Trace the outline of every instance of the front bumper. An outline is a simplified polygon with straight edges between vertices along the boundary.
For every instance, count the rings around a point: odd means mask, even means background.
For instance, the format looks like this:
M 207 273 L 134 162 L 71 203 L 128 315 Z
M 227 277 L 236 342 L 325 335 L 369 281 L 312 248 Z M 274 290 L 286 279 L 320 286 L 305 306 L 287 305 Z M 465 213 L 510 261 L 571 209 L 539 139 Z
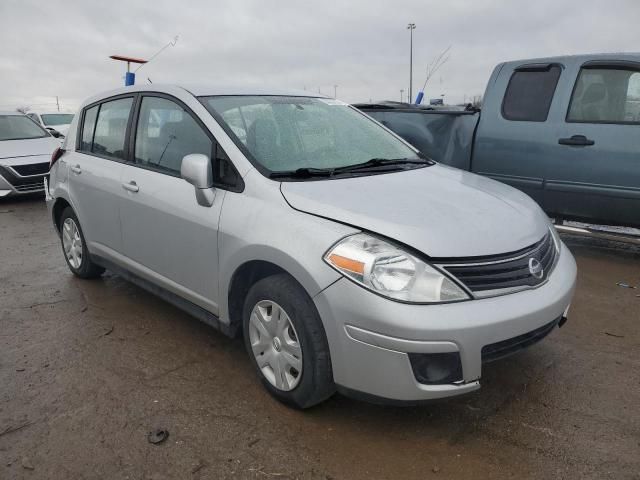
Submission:
M 42 174 L 23 176 L 19 175 L 11 166 L 4 165 L 0 165 L 0 197 L 17 195 L 38 193 L 44 191 L 44 186 L 43 181 L 47 174 Z
M 577 272 L 575 261 L 566 246 L 562 245 L 558 261 L 547 282 L 537 288 L 503 296 L 450 304 L 432 305 L 414 305 L 395 302 L 371 293 L 345 278 L 338 281 L 317 295 L 314 300 L 324 324 L 331 352 L 334 382 L 345 390 L 358 392 L 371 396 L 400 401 L 416 401 L 434 399 L 466 393 L 480 388 L 483 347 L 527 334 L 563 317 L 568 309 L 574 292 Z M 462 369 L 462 381 L 454 383 L 433 385 L 418 383 L 413 373 L 408 353 L 441 353 L 459 352 Z

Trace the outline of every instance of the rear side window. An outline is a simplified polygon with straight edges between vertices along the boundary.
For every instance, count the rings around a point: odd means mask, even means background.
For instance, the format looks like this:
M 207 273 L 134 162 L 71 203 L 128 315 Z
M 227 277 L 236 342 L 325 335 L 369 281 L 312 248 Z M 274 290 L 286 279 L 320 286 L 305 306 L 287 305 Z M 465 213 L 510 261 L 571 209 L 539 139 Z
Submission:
M 124 149 L 125 143 L 126 129 L 133 100 L 131 97 L 101 103 L 93 137 L 93 144 L 91 150 L 94 153 L 118 159 L 125 159 L 125 154 Z
M 598 123 L 640 123 L 640 71 L 626 69 L 606 68 L 582 68 L 575 85 L 567 117 L 567 122 Z
M 555 65 L 529 68 L 523 67 L 512 74 L 502 103 L 502 114 L 505 119 L 515 121 L 543 122 L 547 120 L 550 107 L 561 71 L 560 66 Z
M 137 164 L 163 172 L 175 175 L 180 175 L 181 164 L 184 156 L 196 153 L 204 154 L 211 158 L 213 145 L 211 139 L 189 113 L 177 103 L 164 98 L 147 96 L 142 99 L 136 134 L 135 151 L 135 160 Z
M 83 152 L 84 151 L 90 152 L 92 146 L 96 120 L 99 106 L 95 106 L 91 108 L 86 110 L 85 112 L 82 130 L 82 136 L 80 148 Z

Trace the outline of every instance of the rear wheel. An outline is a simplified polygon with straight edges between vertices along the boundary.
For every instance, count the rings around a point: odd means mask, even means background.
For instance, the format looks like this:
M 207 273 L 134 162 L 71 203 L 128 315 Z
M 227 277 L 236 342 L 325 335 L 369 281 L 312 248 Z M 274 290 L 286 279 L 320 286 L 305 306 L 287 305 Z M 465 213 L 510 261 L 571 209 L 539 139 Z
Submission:
M 243 326 L 245 345 L 260 378 L 267 389 L 275 398 L 289 405 L 299 408 L 307 408 L 321 402 L 331 396 L 335 390 L 332 376 L 330 355 L 324 329 L 314 304 L 306 292 L 293 278 L 286 274 L 277 274 L 258 281 L 250 290 L 246 298 L 243 313 Z
M 67 264 L 72 273 L 81 278 L 89 279 L 99 277 L 106 270 L 92 262 L 86 244 L 78 219 L 71 207 L 67 207 L 63 212 L 60 219 L 60 234 L 63 252 Z

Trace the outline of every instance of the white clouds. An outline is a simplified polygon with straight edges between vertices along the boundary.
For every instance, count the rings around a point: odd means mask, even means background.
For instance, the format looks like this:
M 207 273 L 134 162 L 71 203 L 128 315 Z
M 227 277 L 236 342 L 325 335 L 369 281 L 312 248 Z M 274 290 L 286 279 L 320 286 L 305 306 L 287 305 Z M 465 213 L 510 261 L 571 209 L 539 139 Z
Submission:
M 122 84 L 123 66 L 107 58 L 113 53 L 148 57 L 179 33 L 180 41 L 139 72 L 138 81 L 171 82 L 254 82 L 333 92 L 333 85 L 338 83 L 338 96 L 348 101 L 395 98 L 408 83 L 408 33 L 405 27 L 410 20 L 418 25 L 414 33 L 414 87 L 423 83 L 426 64 L 441 50 L 452 44 L 451 59 L 434 78 L 426 97 L 447 93 L 448 98 L 459 102 L 463 96 L 481 93 L 493 67 L 501 61 L 517 58 L 599 51 L 621 51 L 635 45 L 640 3 L 635 0 L 605 1 L 572 0 L 568 1 L 436 1 L 432 0 L 323 2 L 259 0 L 210 1 L 127 0 L 111 2 L 0 0 L 0 108 L 33 102 L 59 95 L 63 103 L 70 106 L 97 92 Z

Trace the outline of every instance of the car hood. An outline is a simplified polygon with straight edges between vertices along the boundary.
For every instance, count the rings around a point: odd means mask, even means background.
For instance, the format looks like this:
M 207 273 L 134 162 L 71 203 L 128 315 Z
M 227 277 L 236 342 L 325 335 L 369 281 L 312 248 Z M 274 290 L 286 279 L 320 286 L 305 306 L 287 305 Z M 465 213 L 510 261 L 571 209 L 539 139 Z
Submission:
M 54 137 L 47 136 L 40 138 L 20 140 L 12 140 L 0 141 L 0 160 L 17 157 L 23 157 L 41 155 L 47 155 L 50 157 L 54 150 L 60 146 L 60 142 Z
M 433 166 L 394 173 L 319 181 L 285 182 L 281 183 L 281 191 L 286 200 L 294 209 L 344 223 L 385 236 L 414 248 L 431 257 L 467 257 L 503 254 L 524 248 L 540 240 L 548 230 L 548 219 L 534 201 L 518 190 L 490 179 L 446 166 Z

